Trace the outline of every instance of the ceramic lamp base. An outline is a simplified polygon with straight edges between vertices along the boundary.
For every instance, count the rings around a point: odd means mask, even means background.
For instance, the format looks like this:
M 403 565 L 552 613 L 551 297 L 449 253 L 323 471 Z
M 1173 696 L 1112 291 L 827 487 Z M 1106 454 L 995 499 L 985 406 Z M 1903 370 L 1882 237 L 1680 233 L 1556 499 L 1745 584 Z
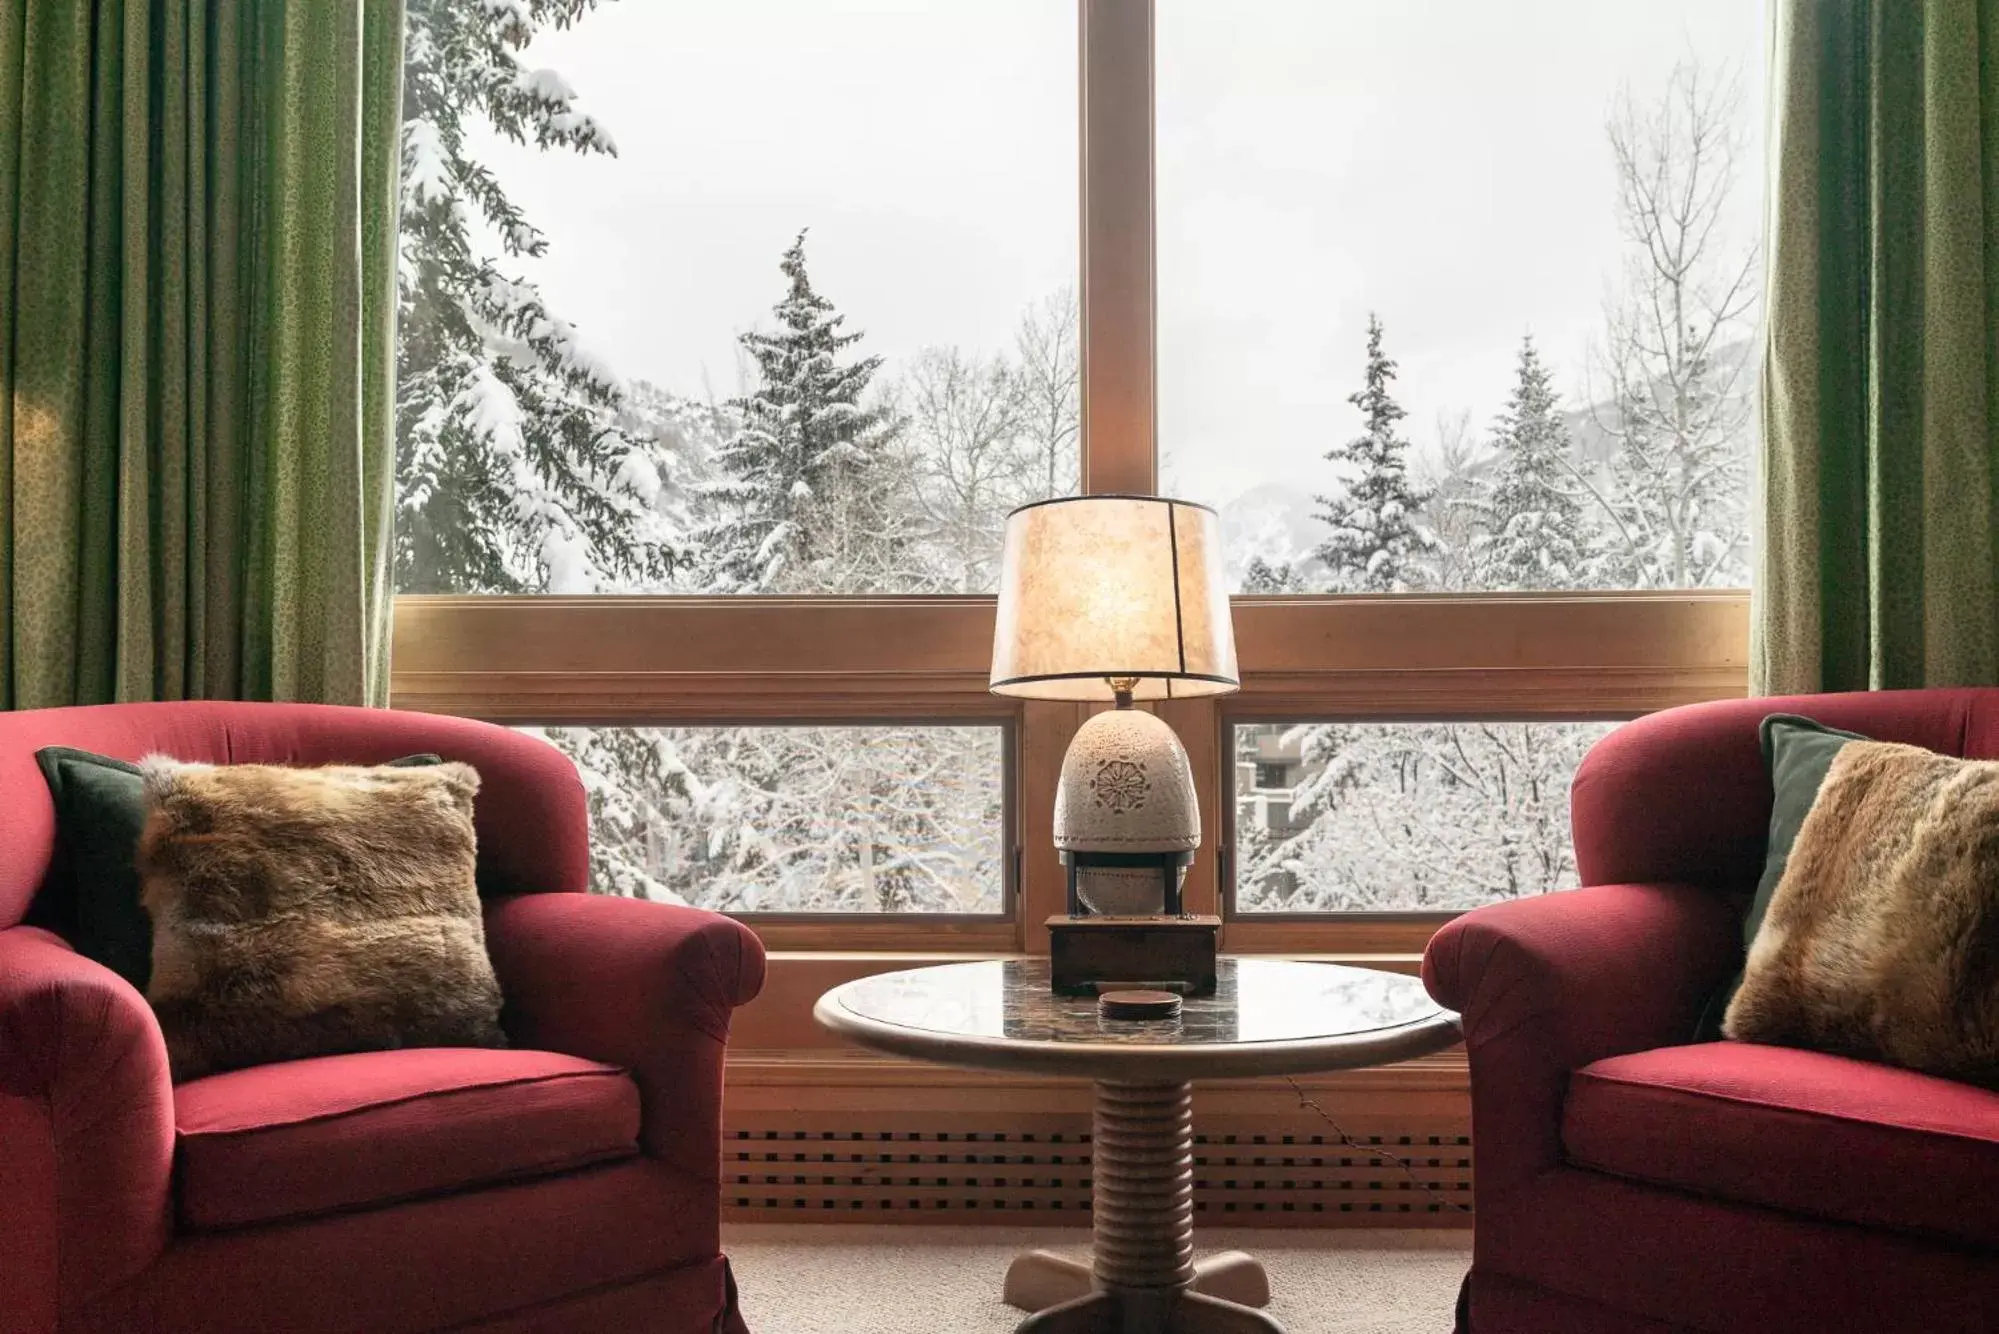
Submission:
M 1177 908 L 1178 877 L 1170 894 L 1160 868 L 1174 854 L 1184 875 L 1184 862 L 1200 844 L 1201 830 L 1191 768 L 1185 750 L 1171 727 L 1151 713 L 1123 707 L 1091 716 L 1066 751 L 1056 797 L 1054 842 L 1074 868 L 1074 889 L 1082 907 L 1099 914 L 1125 916 L 1155 914 Z M 1101 861 L 1071 854 L 1103 854 Z

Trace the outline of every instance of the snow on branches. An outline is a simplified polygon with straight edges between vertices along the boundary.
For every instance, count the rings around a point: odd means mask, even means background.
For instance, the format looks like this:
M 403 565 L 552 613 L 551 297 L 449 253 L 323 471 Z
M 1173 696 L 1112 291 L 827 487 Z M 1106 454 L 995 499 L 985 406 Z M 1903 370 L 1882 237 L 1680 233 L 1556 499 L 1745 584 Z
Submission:
M 735 399 L 705 404 L 622 374 L 529 280 L 551 244 L 474 149 L 483 132 L 546 151 L 612 159 L 618 146 L 564 75 L 527 59 L 536 34 L 578 23 L 596 0 L 409 0 L 402 159 L 396 573 L 405 592 L 872 594 L 990 591 L 1006 512 L 1022 502 L 1075 491 L 1080 465 L 1080 328 L 1073 291 L 1034 304 L 1007 349 L 929 348 L 890 366 L 810 278 L 804 230 L 778 259 L 783 282 L 766 326 L 741 336 L 747 381 Z M 1728 586 L 1745 580 L 1757 254 L 1724 228 L 1740 142 L 1737 92 L 1686 67 L 1653 104 L 1621 99 L 1609 124 L 1618 220 L 1630 247 L 1587 383 L 1570 405 L 1532 336 L 1520 341 L 1509 396 L 1483 432 L 1461 417 L 1431 451 L 1410 441 L 1382 319 L 1371 315 L 1351 419 L 1310 428 L 1326 452 L 1300 461 L 1305 480 L 1231 534 L 1246 593 L 1297 594 Z M 578 764 L 593 816 L 592 881 L 598 890 L 738 911 L 997 912 L 1004 880 L 1002 743 L 988 727 L 561 727 L 546 734 Z M 1566 785 L 1602 725 L 1456 722 L 1240 728 L 1239 900 L 1248 910 L 1444 910 L 1572 885 Z
M 697 532 L 707 591 L 727 593 L 821 593 L 883 591 L 913 569 L 894 492 L 905 463 L 895 451 L 896 435 L 887 410 L 867 395 L 883 360 L 878 356 L 844 356 L 865 335 L 843 330 L 845 319 L 810 283 L 802 231 L 780 260 L 789 289 L 775 307 L 776 331 L 744 333 L 739 340 L 757 370 L 757 384 L 729 405 L 739 425 L 715 458 L 720 476 L 701 490 L 713 517 Z
M 490 0 L 473 6 L 445 0 L 412 0 L 408 10 L 399 285 L 397 578 L 405 591 L 517 592 L 662 587 L 682 556 L 685 517 L 664 482 L 678 470 L 669 452 L 622 417 L 627 386 L 571 325 L 550 310 L 535 285 L 502 269 L 502 263 L 544 255 L 549 242 L 510 199 L 490 169 L 470 156 L 467 133 L 478 124 L 540 148 L 609 155 L 616 149 L 603 127 L 578 108 L 576 91 L 552 71 L 528 69 L 518 55 L 540 29 L 570 25 L 591 7 L 589 0 Z
M 1314 554 L 1328 571 L 1335 591 L 1370 592 L 1407 592 L 1415 585 L 1414 560 L 1433 543 L 1416 521 L 1427 497 L 1415 490 L 1408 473 L 1409 442 L 1398 433 L 1398 424 L 1406 414 L 1390 390 L 1398 368 L 1383 350 L 1383 323 L 1370 315 L 1364 387 L 1348 400 L 1364 414 L 1364 432 L 1325 453 L 1343 486 L 1337 494 L 1319 496 L 1318 518 L 1329 530 Z

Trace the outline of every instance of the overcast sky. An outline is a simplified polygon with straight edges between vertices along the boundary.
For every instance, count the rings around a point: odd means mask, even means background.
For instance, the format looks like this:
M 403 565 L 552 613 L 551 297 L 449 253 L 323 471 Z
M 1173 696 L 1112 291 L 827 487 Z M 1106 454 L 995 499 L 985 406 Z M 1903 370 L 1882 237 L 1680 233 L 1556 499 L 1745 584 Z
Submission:
M 1520 333 L 1532 329 L 1573 395 L 1621 252 L 1604 118 L 1620 86 L 1653 96 L 1685 57 L 1742 78 L 1750 142 L 1734 226 L 1749 241 L 1759 226 L 1766 6 L 1758 0 L 1159 0 L 1158 104 L 1161 435 L 1174 488 L 1216 504 L 1266 480 L 1316 487 L 1318 456 L 1358 421 L 1344 400 L 1358 385 L 1368 310 L 1384 318 L 1412 437 L 1427 447 L 1439 415 L 1468 410 L 1481 425 L 1502 407 Z M 620 372 L 690 396 L 737 391 L 736 334 L 765 318 L 782 290 L 778 254 L 807 225 L 813 279 L 892 364 L 928 343 L 999 351 L 1027 305 L 1073 282 L 1077 261 L 1076 0 L 618 0 L 529 48 L 527 63 L 560 71 L 619 142 L 616 161 L 492 145 L 495 170 L 551 241 L 551 254 L 530 269 L 550 300 Z

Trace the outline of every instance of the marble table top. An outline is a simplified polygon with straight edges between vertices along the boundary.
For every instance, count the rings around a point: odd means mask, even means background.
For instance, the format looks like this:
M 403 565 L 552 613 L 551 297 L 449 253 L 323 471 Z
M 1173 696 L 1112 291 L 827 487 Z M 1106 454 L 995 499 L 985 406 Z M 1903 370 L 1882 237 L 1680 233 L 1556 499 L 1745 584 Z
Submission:
M 821 1024 L 871 1047 L 949 1064 L 1120 1079 L 1184 1079 L 1294 1073 L 1382 1064 L 1440 1049 L 1457 1041 L 1456 1016 L 1431 1001 L 1415 977 L 1338 965 L 1224 956 L 1218 963 L 1216 994 L 1186 1000 L 1177 1019 L 1117 1020 L 1100 1017 L 1095 999 L 1052 994 L 1046 958 L 993 960 L 919 968 L 858 979 L 827 992 L 814 1010 Z

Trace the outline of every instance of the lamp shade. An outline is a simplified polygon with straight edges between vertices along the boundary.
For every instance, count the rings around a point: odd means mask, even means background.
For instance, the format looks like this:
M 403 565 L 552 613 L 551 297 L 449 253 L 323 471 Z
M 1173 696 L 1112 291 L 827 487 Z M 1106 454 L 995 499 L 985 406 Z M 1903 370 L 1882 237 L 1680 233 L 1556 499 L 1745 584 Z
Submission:
M 1010 515 L 1006 526 L 990 688 L 997 694 L 1039 699 L 1109 700 L 1115 697 L 1109 678 L 1132 678 L 1135 700 L 1174 699 L 1228 693 L 1239 685 L 1216 513 L 1204 505 L 1153 497 L 1099 495 L 1045 501 L 1021 507 Z

